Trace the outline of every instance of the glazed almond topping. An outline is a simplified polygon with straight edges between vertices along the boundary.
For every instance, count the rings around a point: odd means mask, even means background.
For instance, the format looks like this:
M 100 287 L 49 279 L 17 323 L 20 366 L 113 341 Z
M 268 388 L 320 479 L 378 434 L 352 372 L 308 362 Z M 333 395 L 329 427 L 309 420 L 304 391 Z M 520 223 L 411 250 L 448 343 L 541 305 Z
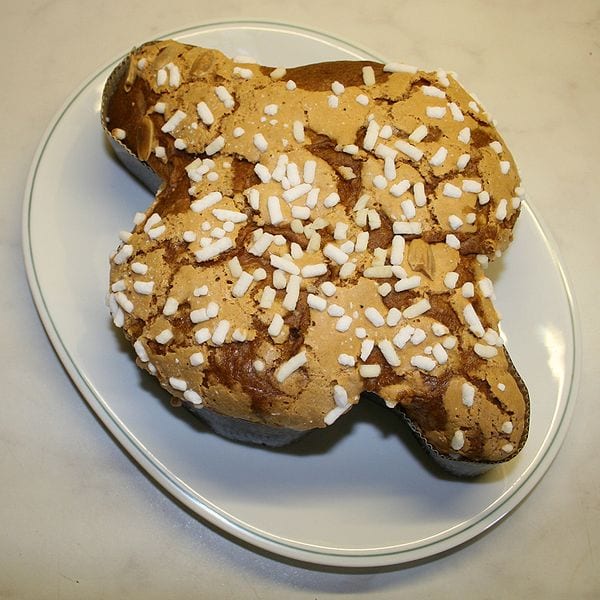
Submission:
M 247 407 L 230 416 L 300 429 L 329 425 L 356 403 L 362 390 L 376 391 L 390 407 L 434 395 L 447 418 L 432 430 L 420 429 L 444 451 L 499 460 L 518 446 L 524 428 L 514 416 L 525 413 L 524 389 L 508 366 L 493 305 L 493 284 L 483 273 L 481 261 L 493 258 L 507 246 L 523 194 L 512 158 L 480 105 L 446 72 L 427 73 L 402 63 L 341 65 L 329 82 L 310 78 L 310 69 L 265 68 L 251 61 L 233 62 L 217 52 L 180 45 L 168 65 L 155 65 L 160 49 L 174 41 L 143 45 L 131 58 L 138 67 L 133 85 L 152 99 L 137 120 L 109 112 L 112 135 L 126 145 L 137 137 L 132 129 L 143 116 L 154 120 L 154 138 L 148 163 L 167 180 L 145 217 L 137 213 L 132 233 L 113 255 L 109 305 L 114 322 L 132 336 L 138 358 L 175 395 L 190 403 L 219 409 L 218 400 L 231 385 L 254 406 L 260 402 L 225 372 L 255 378 L 257 394 L 267 396 L 259 411 Z M 489 412 L 485 427 L 495 431 L 483 449 L 474 450 L 471 441 L 472 412 L 483 402 Z M 199 55 L 211 73 L 193 70 Z M 252 358 L 232 369 L 223 361 L 241 360 L 244 355 Z M 289 412 L 279 420 L 282 406 Z

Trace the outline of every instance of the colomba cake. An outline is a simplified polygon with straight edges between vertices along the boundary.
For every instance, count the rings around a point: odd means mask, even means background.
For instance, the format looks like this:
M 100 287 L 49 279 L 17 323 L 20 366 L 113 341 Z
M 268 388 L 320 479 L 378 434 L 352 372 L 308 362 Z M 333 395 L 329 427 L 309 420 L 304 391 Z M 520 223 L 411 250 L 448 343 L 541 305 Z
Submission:
M 529 395 L 505 348 L 494 303 L 494 287 L 484 268 L 509 245 L 523 195 L 514 159 L 483 106 L 446 71 L 427 72 L 401 63 L 338 61 L 291 68 L 262 66 L 245 58 L 229 58 L 218 51 L 162 39 L 134 49 L 108 78 L 103 99 L 103 126 L 120 159 L 156 193 L 145 214 L 139 213 L 110 259 L 109 309 L 113 320 L 133 346 L 139 366 L 155 377 L 171 395 L 208 422 L 218 433 L 240 440 L 281 446 L 309 431 L 330 426 L 360 400 L 376 399 L 391 414 L 401 415 L 433 458 L 455 473 L 475 474 L 517 455 L 528 437 Z

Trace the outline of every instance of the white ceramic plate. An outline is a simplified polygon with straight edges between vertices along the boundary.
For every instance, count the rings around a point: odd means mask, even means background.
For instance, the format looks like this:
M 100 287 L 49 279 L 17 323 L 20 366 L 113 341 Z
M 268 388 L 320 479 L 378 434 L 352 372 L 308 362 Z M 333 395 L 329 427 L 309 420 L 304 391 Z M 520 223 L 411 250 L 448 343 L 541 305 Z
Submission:
M 574 399 L 578 346 L 571 298 L 556 252 L 529 204 L 524 205 L 512 247 L 492 271 L 512 358 L 530 389 L 532 403 L 531 430 L 526 448 L 515 460 L 472 482 L 449 478 L 433 467 L 398 419 L 386 420 L 390 413 L 362 405 L 333 426 L 283 450 L 269 450 L 236 444 L 214 435 L 184 410 L 173 411 L 164 392 L 136 368 L 118 332 L 111 326 L 104 303 L 108 274 L 108 254 L 116 247 L 118 231 L 129 226 L 134 213 L 150 204 L 150 195 L 114 160 L 103 138 L 99 114 L 101 89 L 115 62 L 90 78 L 67 102 L 48 129 L 33 163 L 25 198 L 23 222 L 24 254 L 33 295 L 43 322 L 61 360 L 88 403 L 124 447 L 160 485 L 197 514 L 240 539 L 283 556 L 325 565 L 368 567 L 406 562 L 434 555 L 472 539 L 508 513 L 526 496 L 550 465 L 565 434 Z M 229 22 L 199 26 L 169 35 L 180 40 L 220 49 L 232 55 L 250 55 L 267 64 L 290 65 L 329 59 L 373 58 L 373 53 L 329 36 L 289 25 L 259 22 Z

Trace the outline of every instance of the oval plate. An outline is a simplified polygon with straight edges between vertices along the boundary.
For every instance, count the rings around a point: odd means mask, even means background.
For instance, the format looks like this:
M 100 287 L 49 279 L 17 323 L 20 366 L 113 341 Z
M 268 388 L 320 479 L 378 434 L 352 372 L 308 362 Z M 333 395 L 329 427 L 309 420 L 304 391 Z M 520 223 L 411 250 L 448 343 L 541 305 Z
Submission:
M 362 404 L 327 430 L 314 433 L 287 449 L 269 450 L 236 444 L 214 435 L 184 410 L 172 410 L 166 392 L 138 370 L 118 331 L 112 327 L 104 303 L 108 278 L 108 255 L 117 246 L 117 231 L 128 227 L 135 212 L 145 210 L 152 198 L 114 159 L 103 137 L 99 114 L 102 84 L 119 59 L 94 75 L 72 95 L 50 125 L 33 160 L 24 202 L 23 238 L 27 275 L 40 316 L 60 359 L 88 403 L 125 449 L 162 487 L 198 515 L 244 541 L 283 556 L 324 565 L 368 567 L 401 563 L 428 557 L 457 546 L 477 536 L 511 511 L 541 478 L 559 449 L 573 407 L 579 350 L 572 299 L 555 250 L 529 203 L 524 204 L 512 247 L 491 269 L 511 355 L 529 387 L 532 401 L 531 428 L 528 443 L 519 457 L 472 482 L 448 477 L 432 466 L 398 419 L 388 420 L 389 412 Z M 281 23 L 235 22 L 204 24 L 163 36 L 198 45 L 218 48 L 229 54 L 253 56 L 264 64 L 291 66 L 326 60 L 369 58 L 383 60 L 371 52 L 325 34 Z

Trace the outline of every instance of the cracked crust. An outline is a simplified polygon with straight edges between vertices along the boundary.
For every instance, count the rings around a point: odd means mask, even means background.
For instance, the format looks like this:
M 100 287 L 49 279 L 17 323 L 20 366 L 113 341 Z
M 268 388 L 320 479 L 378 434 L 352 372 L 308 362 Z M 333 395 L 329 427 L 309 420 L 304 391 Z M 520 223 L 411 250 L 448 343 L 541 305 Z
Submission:
M 430 451 L 446 458 L 486 463 L 508 460 L 520 450 L 527 436 L 528 394 L 502 345 L 491 285 L 481 266 L 508 246 L 519 210 L 519 177 L 511 155 L 482 107 L 450 76 L 444 73 L 407 72 L 371 62 L 335 62 L 288 69 L 281 78 L 271 77 L 272 67 L 234 63 L 219 52 L 161 40 L 141 46 L 108 81 L 103 113 L 112 136 L 163 180 L 155 201 L 111 259 L 111 313 L 138 353 L 138 364 L 156 376 L 164 387 L 187 406 L 276 428 L 303 431 L 327 426 L 359 400 L 362 391 L 374 393 L 406 418 Z M 285 194 L 302 183 L 306 189 L 296 199 Z M 255 249 L 264 235 L 271 241 L 262 254 Z M 419 160 L 405 153 L 407 143 L 423 155 Z M 305 267 L 322 264 L 324 272 L 312 275 Z M 305 167 L 314 162 L 314 177 Z

